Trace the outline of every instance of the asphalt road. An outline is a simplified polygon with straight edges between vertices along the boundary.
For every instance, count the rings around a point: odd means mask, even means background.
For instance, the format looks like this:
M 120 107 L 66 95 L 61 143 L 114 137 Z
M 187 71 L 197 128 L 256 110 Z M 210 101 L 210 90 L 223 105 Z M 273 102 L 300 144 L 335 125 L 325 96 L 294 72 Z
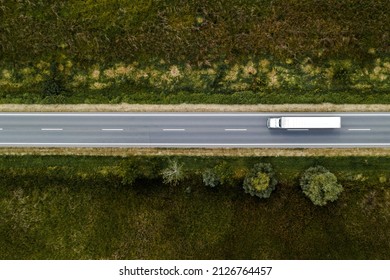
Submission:
M 30 146 L 37 147 L 292 147 L 390 147 L 390 113 L 240 113 L 0 113 L 0 147 L 11 147 Z M 273 116 L 341 116 L 341 129 L 307 130 L 281 130 L 269 129 L 265 126 L 267 118 Z

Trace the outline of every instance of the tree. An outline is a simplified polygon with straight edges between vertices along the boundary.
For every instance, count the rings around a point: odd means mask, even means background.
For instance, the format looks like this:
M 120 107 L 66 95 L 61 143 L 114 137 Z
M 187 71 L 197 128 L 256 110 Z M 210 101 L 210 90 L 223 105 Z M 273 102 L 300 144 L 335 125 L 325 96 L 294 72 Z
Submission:
M 277 182 L 272 166 L 268 163 L 259 163 L 254 166 L 247 175 L 244 180 L 243 187 L 245 191 L 253 196 L 255 195 L 261 198 L 269 198 L 273 190 L 275 189 Z
M 166 184 L 176 185 L 182 180 L 185 178 L 185 175 L 182 162 L 180 165 L 176 159 L 173 160 L 169 160 L 168 165 L 165 169 L 162 170 L 161 174 L 163 178 L 163 182 Z
M 216 172 L 215 170 L 211 169 L 206 169 L 202 175 L 203 179 L 203 183 L 207 186 L 214 188 L 215 187 L 221 183 L 221 179 L 220 178 Z
M 325 168 L 321 166 L 318 166 L 310 168 L 305 171 L 300 180 L 300 185 L 304 193 L 315 205 L 322 206 L 326 205 L 330 201 L 334 201 L 338 199 L 339 194 L 343 191 L 343 187 L 337 181 L 336 176 Z

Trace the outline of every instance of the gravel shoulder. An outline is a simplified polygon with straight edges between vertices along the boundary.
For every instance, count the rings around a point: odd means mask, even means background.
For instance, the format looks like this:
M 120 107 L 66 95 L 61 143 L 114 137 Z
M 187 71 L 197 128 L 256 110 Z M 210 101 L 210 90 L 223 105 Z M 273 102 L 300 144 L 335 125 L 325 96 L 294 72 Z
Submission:
M 247 157 L 256 156 L 291 157 L 307 157 L 322 156 L 326 157 L 355 156 L 390 156 L 390 148 L 326 148 L 320 149 L 316 148 L 310 149 L 287 149 L 265 148 L 247 148 L 243 149 L 235 148 L 191 148 L 187 149 L 179 148 L 176 149 L 172 148 L 0 148 L 0 155 L 52 155 L 75 156 L 116 156 L 120 157 L 139 156 L 199 156 L 203 157 L 222 156 Z
M 259 105 L 231 105 L 209 104 L 187 104 L 165 105 L 131 104 L 116 104 L 112 105 L 108 104 L 52 104 L 48 105 L 24 104 L 0 104 L 0 112 L 386 112 L 390 111 L 390 105 L 384 104 L 369 104 L 365 105 L 359 104 L 353 104 L 339 105 L 327 103 L 322 104 L 291 104 L 269 105 L 257 104 Z

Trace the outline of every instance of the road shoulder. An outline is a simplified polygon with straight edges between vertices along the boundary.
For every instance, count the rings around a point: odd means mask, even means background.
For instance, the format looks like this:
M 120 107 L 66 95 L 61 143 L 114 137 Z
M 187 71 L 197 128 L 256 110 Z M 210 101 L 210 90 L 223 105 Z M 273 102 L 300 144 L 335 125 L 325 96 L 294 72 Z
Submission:
M 176 104 L 170 105 L 136 104 L 127 104 L 124 103 L 120 104 L 51 104 L 47 105 L 33 104 L 0 104 L 0 112 L 390 112 L 390 105 L 386 104 L 332 104 L 328 103 L 318 104 L 281 104 L 233 105 L 209 104 Z

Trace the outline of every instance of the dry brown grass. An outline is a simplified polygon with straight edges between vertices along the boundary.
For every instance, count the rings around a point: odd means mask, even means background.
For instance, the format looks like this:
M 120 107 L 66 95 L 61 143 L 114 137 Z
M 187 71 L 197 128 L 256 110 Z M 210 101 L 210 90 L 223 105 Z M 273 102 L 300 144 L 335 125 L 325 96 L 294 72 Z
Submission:
M 124 103 L 115 105 L 103 104 L 53 104 L 49 105 L 23 104 L 0 104 L 0 112 L 390 112 L 390 104 L 350 104 L 340 105 L 328 103 L 318 104 L 292 104 L 270 105 L 259 104 L 257 105 L 231 105 L 209 104 L 187 104 L 165 105 L 131 104 Z
M 333 157 L 338 156 L 390 156 L 390 148 L 328 148 L 320 149 L 316 148 L 312 149 L 295 149 L 257 148 L 248 148 L 243 149 L 235 148 L 192 148 L 186 149 L 180 148 L 176 149 L 172 148 L 0 148 L 0 155 L 68 155 L 91 156 L 118 156 L 122 157 L 133 156 L 217 156 L 236 156 L 240 157 L 259 156 L 298 156 L 302 157 L 319 156 Z

